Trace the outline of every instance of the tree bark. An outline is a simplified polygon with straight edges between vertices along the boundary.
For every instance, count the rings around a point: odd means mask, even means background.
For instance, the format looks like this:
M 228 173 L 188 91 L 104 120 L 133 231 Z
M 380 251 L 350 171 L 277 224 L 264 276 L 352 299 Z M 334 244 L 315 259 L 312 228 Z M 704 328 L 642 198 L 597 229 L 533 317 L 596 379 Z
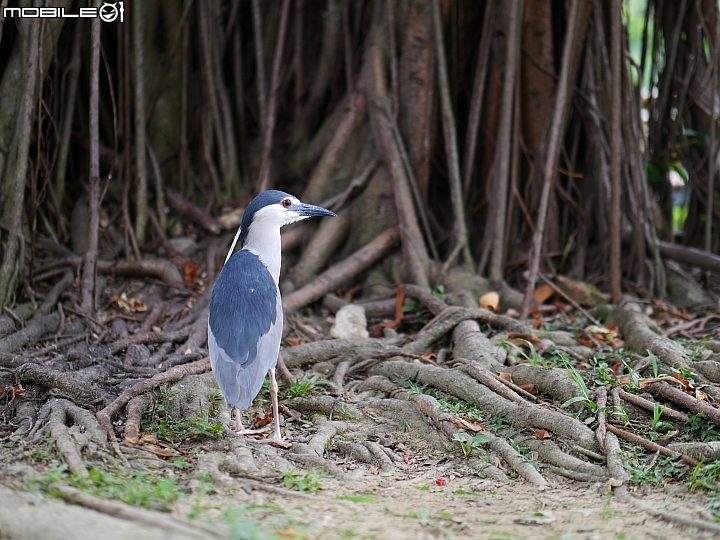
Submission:
M 134 94 L 134 128 L 135 134 L 136 186 L 135 194 L 136 198 L 135 233 L 136 240 L 139 245 L 144 244 L 146 228 L 148 220 L 148 204 L 146 144 L 146 136 L 145 125 L 146 121 L 145 106 L 144 42 L 143 36 L 144 26 L 144 4 L 140 2 L 132 2 L 132 27 Z
M 520 48 L 520 44 L 522 13 L 524 1 L 518 0 L 509 4 L 509 14 L 505 69 L 502 100 L 496 150 L 496 161 L 497 173 L 493 203 L 495 207 L 492 250 L 489 273 L 490 280 L 502 281 L 504 274 L 505 244 L 505 227 L 510 167 L 511 143 L 511 135 L 513 120 L 515 85 Z
M 2 179 L 4 184 L 10 187 L 5 206 L 9 211 L 6 215 L 11 216 L 9 222 L 9 233 L 0 268 L 0 307 L 5 306 L 13 294 L 19 266 L 24 262 L 17 257 L 18 248 L 22 248 L 23 239 L 21 227 L 24 197 L 24 188 L 26 180 L 28 164 L 28 154 L 30 146 L 32 126 L 35 114 L 33 107 L 36 96 L 39 49 L 40 24 L 32 21 L 20 27 L 27 33 L 20 40 L 24 66 L 24 82 L 13 139 L 14 143 L 11 147 L 10 157 L 7 161 L 16 165 L 14 169 L 8 169 L 0 172 L 5 173 L 9 170 L 14 174 L 12 179 Z
M 622 295 L 621 280 L 621 169 L 622 137 L 621 129 L 622 91 L 622 53 L 621 49 L 623 28 L 622 21 L 622 0 L 612 0 L 610 11 L 611 67 L 611 107 L 610 136 L 611 149 L 610 156 L 611 195 L 610 206 L 610 248 L 609 277 L 612 299 L 614 303 L 619 303 Z
M 560 138 L 565 127 L 565 122 L 577 73 L 587 26 L 591 4 L 586 0 L 572 0 L 568 22 L 568 29 L 563 50 L 563 58 L 557 94 L 547 135 L 547 151 L 543 157 L 542 170 L 543 185 L 530 258 L 530 271 L 521 313 L 522 318 L 526 317 L 537 280 L 543 244 L 545 227 L 550 196 L 557 170 Z
M 92 22 L 91 35 L 91 47 L 90 114 L 90 127 L 89 131 L 90 143 L 89 190 L 89 204 L 88 247 L 84 257 L 81 296 L 82 294 L 82 308 L 89 314 L 94 311 L 96 263 L 98 248 L 99 218 L 99 181 L 100 170 L 99 157 L 99 78 L 100 54 L 101 22 L 99 18 L 94 18 Z M 97 7 L 100 3 L 95 1 Z

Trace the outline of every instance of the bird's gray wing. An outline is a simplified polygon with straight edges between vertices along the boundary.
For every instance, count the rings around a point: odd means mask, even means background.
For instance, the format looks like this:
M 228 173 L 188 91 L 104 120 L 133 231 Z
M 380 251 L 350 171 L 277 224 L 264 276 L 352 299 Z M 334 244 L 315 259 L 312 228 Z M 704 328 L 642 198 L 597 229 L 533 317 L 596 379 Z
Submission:
M 218 384 L 229 406 L 247 408 L 259 391 L 268 369 L 274 366 L 278 356 L 282 327 L 282 309 L 277 288 L 270 274 L 257 256 L 248 250 L 241 250 L 233 255 L 223 268 L 215 285 L 210 302 L 208 326 L 208 341 L 211 363 Z

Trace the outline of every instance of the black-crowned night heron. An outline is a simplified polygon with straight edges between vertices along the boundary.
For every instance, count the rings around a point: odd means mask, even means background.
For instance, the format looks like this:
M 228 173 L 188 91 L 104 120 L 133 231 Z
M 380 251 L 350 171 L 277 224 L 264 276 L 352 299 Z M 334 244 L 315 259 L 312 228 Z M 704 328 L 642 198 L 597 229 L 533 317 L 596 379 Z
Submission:
M 274 423 L 274 439 L 281 439 L 275 370 L 280 348 L 283 323 L 282 301 L 278 284 L 281 267 L 281 227 L 314 216 L 336 216 L 333 212 L 320 207 L 302 203 L 295 197 L 282 191 L 270 190 L 257 195 L 245 210 L 241 224 L 213 289 L 209 309 L 208 332 L 208 346 L 213 373 L 228 406 L 232 409 L 238 433 L 252 433 L 242 427 L 240 411 L 250 405 L 261 389 L 265 376 L 269 371 Z M 242 249 L 232 254 L 239 236 Z

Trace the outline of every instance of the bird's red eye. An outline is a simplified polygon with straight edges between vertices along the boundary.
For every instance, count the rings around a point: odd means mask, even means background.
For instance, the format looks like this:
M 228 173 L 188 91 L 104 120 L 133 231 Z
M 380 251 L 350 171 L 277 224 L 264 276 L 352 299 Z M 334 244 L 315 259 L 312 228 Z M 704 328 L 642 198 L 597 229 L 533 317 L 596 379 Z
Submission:
M 291 200 L 289 199 L 284 199 L 281 203 L 284 208 L 289 208 L 292 204 Z

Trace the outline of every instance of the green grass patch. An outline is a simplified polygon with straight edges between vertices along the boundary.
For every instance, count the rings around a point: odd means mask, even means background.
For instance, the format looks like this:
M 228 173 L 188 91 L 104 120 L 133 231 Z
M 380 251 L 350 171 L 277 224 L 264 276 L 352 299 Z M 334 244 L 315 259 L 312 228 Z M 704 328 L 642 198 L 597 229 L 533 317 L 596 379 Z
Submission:
M 89 477 L 81 477 L 68 473 L 66 465 L 58 465 L 39 477 L 30 478 L 28 482 L 31 489 L 43 492 L 51 496 L 60 496 L 59 492 L 54 486 L 61 485 L 68 485 L 82 491 L 101 498 L 118 500 L 131 505 L 158 510 L 168 510 L 171 504 L 181 497 L 182 493 L 178 486 L 176 477 L 160 477 L 140 471 L 134 471 L 126 475 L 116 474 L 104 471 L 96 467 L 88 469 Z
M 338 496 L 334 499 L 340 500 L 344 500 L 352 502 L 361 503 L 378 503 L 381 501 L 378 499 L 373 497 L 361 496 L 352 495 L 348 496 Z
M 312 468 L 305 472 L 294 469 L 287 471 L 282 474 L 282 484 L 287 488 L 303 492 L 315 492 L 323 489 L 321 481 L 324 475 L 319 470 Z
M 178 393 L 175 389 L 157 389 L 154 391 L 155 397 L 155 402 L 152 408 L 144 412 L 141 424 L 142 431 L 154 433 L 158 439 L 171 443 L 177 443 L 204 438 L 214 438 L 222 434 L 223 430 L 222 424 L 212 420 L 217 413 L 217 402 L 220 398 L 218 393 L 211 401 L 210 410 L 205 412 L 201 411 L 200 418 L 178 419 L 174 418 L 170 413 L 172 401 Z

